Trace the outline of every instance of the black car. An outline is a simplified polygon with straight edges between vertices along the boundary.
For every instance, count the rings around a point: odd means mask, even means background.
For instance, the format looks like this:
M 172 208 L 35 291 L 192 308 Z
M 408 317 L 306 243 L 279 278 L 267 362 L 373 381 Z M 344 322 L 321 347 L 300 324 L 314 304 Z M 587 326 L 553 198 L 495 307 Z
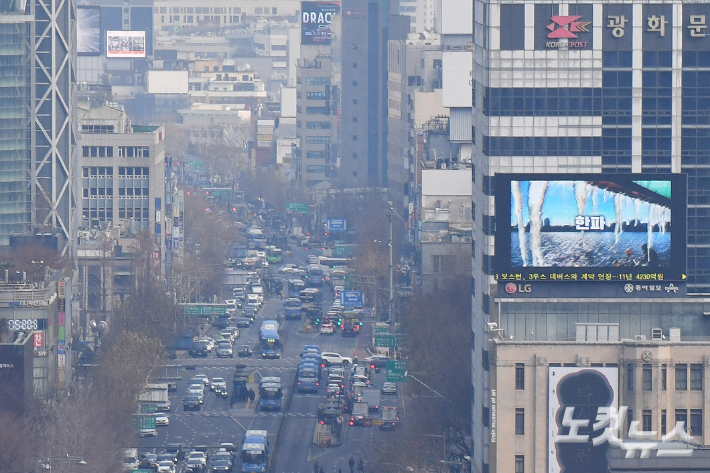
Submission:
M 241 328 L 248 327 L 251 325 L 252 321 L 253 320 L 249 317 L 245 316 L 244 317 L 240 317 L 236 322 L 237 326 Z
M 191 410 L 200 410 L 201 406 L 200 397 L 193 395 L 189 395 L 185 397 L 183 404 L 184 411 Z
M 251 346 L 247 345 L 243 345 L 239 347 L 238 354 L 239 357 L 251 357 L 253 354 L 253 350 Z
M 207 342 L 201 341 L 194 341 L 192 347 L 190 350 L 190 355 L 194 357 L 207 357 L 209 352 L 209 346 Z
M 218 460 L 213 463 L 213 467 L 212 470 L 214 472 L 230 472 L 232 469 L 231 465 L 225 460 Z
M 257 311 L 254 307 L 248 307 L 244 309 L 244 317 L 248 317 L 253 323 L 255 319 Z

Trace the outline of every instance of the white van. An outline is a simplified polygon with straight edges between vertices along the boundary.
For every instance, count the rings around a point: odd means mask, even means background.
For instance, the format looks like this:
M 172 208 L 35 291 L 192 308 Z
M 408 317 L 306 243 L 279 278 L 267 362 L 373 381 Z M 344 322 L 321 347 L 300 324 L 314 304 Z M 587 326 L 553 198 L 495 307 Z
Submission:
M 247 294 L 247 307 L 251 307 L 255 309 L 256 310 L 258 310 L 261 304 L 260 299 L 258 294 L 256 294 L 250 293 L 252 294 Z
M 263 286 L 260 286 L 256 285 L 251 287 L 251 292 L 252 294 L 256 294 L 259 298 L 260 305 L 261 304 L 263 304 L 264 300 L 264 290 Z
M 318 265 L 319 263 L 319 259 L 317 256 L 313 255 L 308 255 L 307 258 L 307 262 L 309 265 L 312 264 Z

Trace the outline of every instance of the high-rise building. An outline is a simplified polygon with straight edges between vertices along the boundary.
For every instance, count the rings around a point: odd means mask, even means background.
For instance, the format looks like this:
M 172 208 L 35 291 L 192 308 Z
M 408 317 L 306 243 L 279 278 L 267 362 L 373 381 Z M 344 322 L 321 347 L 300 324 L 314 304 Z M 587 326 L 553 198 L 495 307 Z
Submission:
M 441 18 L 442 0 L 399 0 L 399 10 L 400 14 L 411 18 L 410 27 L 412 32 L 416 33 L 433 32 L 440 32 L 441 22 Z
M 339 40 L 341 49 L 342 71 L 341 121 L 342 125 L 341 146 L 340 182 L 343 187 L 387 187 L 388 83 L 388 40 L 406 40 L 409 30 L 409 17 L 399 15 L 398 3 L 392 0 L 342 0 L 342 29 Z
M 73 225 L 74 115 L 73 117 L 76 60 L 75 1 L 58 3 L 44 0 L 4 2 L 0 10 L 4 60 L 0 66 L 1 75 L 13 79 L 2 81 L 0 97 L 3 113 L 0 117 L 3 130 L 0 149 L 0 171 L 2 183 L 0 194 L 0 245 L 8 245 L 10 233 L 54 233 L 59 249 L 67 250 L 72 239 Z
M 705 180 L 710 174 L 710 123 L 705 113 L 710 99 L 710 63 L 708 29 L 710 4 L 677 0 L 654 4 L 635 0 L 619 4 L 597 1 L 556 3 L 473 1 L 473 213 L 473 307 L 472 426 L 474 471 L 522 472 L 527 471 L 607 471 L 607 457 L 587 443 L 563 448 L 555 441 L 565 405 L 628 407 L 627 421 L 638 420 L 651 439 L 660 441 L 663 429 L 672 430 L 678 420 L 686 423 L 694 444 L 709 445 L 707 386 L 708 369 L 694 353 L 710 354 L 710 303 L 710 217 Z M 579 376 L 573 384 L 591 386 L 570 402 L 561 391 L 565 376 Z M 518 392 L 508 392 L 519 375 L 531 380 Z M 675 394 L 663 393 L 665 375 Z M 628 439 L 628 423 L 620 428 L 624 440 Z M 576 465 L 571 457 L 590 460 Z M 535 418 L 541 409 L 547 416 Z

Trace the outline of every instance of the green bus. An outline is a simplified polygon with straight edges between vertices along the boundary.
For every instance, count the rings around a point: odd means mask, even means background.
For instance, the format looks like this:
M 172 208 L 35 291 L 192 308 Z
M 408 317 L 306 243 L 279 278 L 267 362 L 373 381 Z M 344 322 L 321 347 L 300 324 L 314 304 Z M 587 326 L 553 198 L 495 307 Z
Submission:
M 267 260 L 270 264 L 273 263 L 281 263 L 282 259 L 282 250 L 274 246 L 270 246 L 266 248 L 267 256 Z

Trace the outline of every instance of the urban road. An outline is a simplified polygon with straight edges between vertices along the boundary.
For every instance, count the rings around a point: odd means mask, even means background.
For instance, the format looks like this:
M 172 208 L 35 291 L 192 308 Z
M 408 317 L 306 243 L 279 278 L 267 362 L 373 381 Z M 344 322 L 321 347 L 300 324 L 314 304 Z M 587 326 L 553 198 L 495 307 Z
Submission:
M 239 449 L 245 431 L 249 429 L 267 430 L 272 447 L 270 471 L 276 473 L 310 473 L 316 461 L 325 473 L 349 472 L 348 460 L 352 456 L 356 462 L 362 457 L 367 472 L 377 471 L 376 465 L 383 436 L 396 435 L 396 431 L 381 431 L 376 427 L 345 426 L 342 444 L 327 449 L 313 443 L 318 405 L 328 397 L 322 382 L 318 393 L 297 393 L 294 388 L 296 371 L 303 345 L 318 344 L 323 351 L 332 351 L 362 359 L 369 355 L 366 348 L 370 338 L 372 321 L 364 320 L 362 332 L 357 338 L 343 338 L 340 334 L 320 335 L 317 331 L 306 333 L 300 320 L 284 320 L 284 300 L 271 296 L 261 308 L 254 323 L 248 328 L 242 328 L 234 346 L 250 344 L 255 356 L 247 358 L 218 358 L 212 353 L 206 358 L 192 358 L 185 354 L 170 362 L 169 372 L 180 377 L 177 390 L 170 393 L 172 408 L 169 426 L 158 426 L 158 437 L 139 439 L 139 450 L 159 453 L 167 443 L 179 442 L 188 449 L 198 445 L 216 446 L 224 442 L 234 443 Z M 225 379 L 231 392 L 236 363 L 246 364 L 246 375 L 258 372 L 262 376 L 280 376 L 284 387 L 283 409 L 277 412 L 264 412 L 257 410 L 254 401 L 238 402 L 231 406 L 229 399 L 224 399 L 206 391 L 205 400 L 200 411 L 184 411 L 182 402 L 190 380 L 195 375 L 204 374 L 211 378 L 220 377 Z M 259 358 L 258 331 L 262 320 L 275 319 L 282 325 L 282 359 L 266 360 Z M 314 252 L 295 247 L 291 256 L 283 258 L 283 263 L 305 264 L 305 254 Z M 383 406 L 398 407 L 401 419 L 404 413 L 399 396 L 382 396 Z M 329 287 L 324 286 L 324 311 L 332 304 L 333 294 Z M 372 374 L 375 387 L 380 388 L 385 380 L 385 370 L 378 374 Z M 207 334 L 217 339 L 220 330 L 210 327 Z M 277 274 L 278 265 L 272 271 L 285 281 L 292 277 L 287 274 Z M 177 464 L 177 473 L 185 472 L 184 460 Z M 239 472 L 241 467 L 237 457 L 232 471 Z M 209 462 L 206 471 L 212 471 Z

